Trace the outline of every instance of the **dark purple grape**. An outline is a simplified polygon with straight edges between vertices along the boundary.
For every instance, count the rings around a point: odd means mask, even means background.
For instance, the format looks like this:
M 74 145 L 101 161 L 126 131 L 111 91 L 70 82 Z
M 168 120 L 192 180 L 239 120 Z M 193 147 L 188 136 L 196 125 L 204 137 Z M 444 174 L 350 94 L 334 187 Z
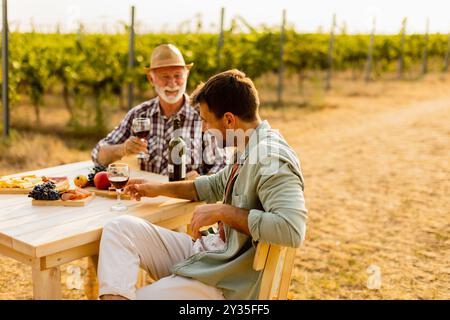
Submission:
M 28 197 L 30 197 L 36 200 L 56 200 L 60 199 L 60 193 L 56 190 L 55 189 L 56 185 L 51 181 L 45 183 L 37 185 L 33 189 L 28 195 Z

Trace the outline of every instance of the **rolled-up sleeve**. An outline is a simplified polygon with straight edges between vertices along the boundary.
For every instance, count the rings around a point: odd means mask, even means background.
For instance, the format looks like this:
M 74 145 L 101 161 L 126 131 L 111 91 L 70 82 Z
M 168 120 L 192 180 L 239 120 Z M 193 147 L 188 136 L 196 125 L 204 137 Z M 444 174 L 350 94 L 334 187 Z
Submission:
M 251 209 L 248 218 L 248 225 L 253 241 L 259 241 L 291 247 L 298 247 L 303 241 L 305 237 L 307 212 L 304 198 L 302 178 L 298 175 L 290 168 L 290 164 L 281 162 L 279 167 L 276 173 L 271 175 L 261 175 L 257 187 L 258 196 L 265 210 Z
M 205 201 L 208 203 L 214 203 L 223 199 L 223 196 L 227 179 L 230 172 L 231 166 L 227 166 L 221 170 L 213 175 L 205 176 L 200 176 L 194 180 L 194 184 L 200 201 Z

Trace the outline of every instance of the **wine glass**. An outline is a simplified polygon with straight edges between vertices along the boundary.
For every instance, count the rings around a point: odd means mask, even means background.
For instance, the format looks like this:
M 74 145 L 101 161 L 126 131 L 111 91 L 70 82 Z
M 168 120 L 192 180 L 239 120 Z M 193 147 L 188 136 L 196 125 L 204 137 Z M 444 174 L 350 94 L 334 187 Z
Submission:
M 148 140 L 148 135 L 149 137 L 151 123 L 149 118 L 137 117 L 139 118 L 134 118 L 132 122 L 132 129 L 133 135 L 139 138 L 144 142 Z M 149 156 L 142 152 L 140 152 L 137 157 L 139 159 L 145 159 Z
M 128 182 L 130 174 L 130 171 L 128 165 L 123 163 L 114 163 L 109 165 L 107 170 L 109 182 L 115 187 L 117 194 L 117 203 L 112 206 L 111 209 L 113 211 L 127 211 L 127 206 L 122 203 L 120 197 L 122 190 Z

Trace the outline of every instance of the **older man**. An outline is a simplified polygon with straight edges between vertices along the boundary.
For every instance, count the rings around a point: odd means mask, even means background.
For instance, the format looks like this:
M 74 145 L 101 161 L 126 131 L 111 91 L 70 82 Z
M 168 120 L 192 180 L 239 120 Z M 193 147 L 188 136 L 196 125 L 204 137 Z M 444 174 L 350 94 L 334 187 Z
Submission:
M 95 146 L 92 152 L 92 159 L 96 164 L 107 165 L 129 154 L 146 153 L 147 157 L 140 159 L 142 168 L 147 171 L 160 174 L 168 174 L 168 163 L 169 151 L 168 144 L 172 136 L 174 118 L 179 117 L 182 121 L 182 134 L 187 145 L 188 153 L 186 169 L 188 179 L 193 178 L 201 174 L 211 174 L 220 170 L 225 164 L 225 153 L 214 144 L 213 136 L 205 137 L 202 133 L 202 125 L 199 111 L 191 106 L 187 95 L 185 94 L 189 71 L 193 64 L 186 64 L 181 53 L 173 44 L 163 44 L 154 49 L 152 53 L 150 67 L 147 73 L 147 79 L 153 86 L 157 94 L 155 98 L 141 104 L 130 110 L 120 124 Z M 150 134 L 146 141 L 132 135 L 132 121 L 138 117 L 150 118 L 151 123 Z
M 252 265 L 255 253 L 255 244 L 260 241 L 284 246 L 299 247 L 305 236 L 306 224 L 306 211 L 303 193 L 304 184 L 299 162 L 294 152 L 279 133 L 271 128 L 267 121 L 262 121 L 258 113 L 259 99 L 252 81 L 239 71 L 231 70 L 212 77 L 192 95 L 193 103 L 199 103 L 201 115 L 207 129 L 215 129 L 218 136 L 222 135 L 227 145 L 236 147 L 237 151 L 232 164 L 213 175 L 199 177 L 193 181 L 162 183 L 147 182 L 140 180 L 131 181 L 126 191 L 137 199 L 162 195 L 184 199 L 205 201 L 210 204 L 196 206 L 191 223 L 195 243 L 188 235 L 161 228 L 137 217 L 127 216 L 119 217 L 106 224 L 101 238 L 98 274 L 101 299 L 257 299 L 261 281 L 261 272 L 253 270 Z M 156 281 L 152 284 L 136 291 L 135 286 L 139 266 L 143 266 Z M 200 232 L 201 228 L 216 223 L 220 226 L 218 232 L 204 235 Z

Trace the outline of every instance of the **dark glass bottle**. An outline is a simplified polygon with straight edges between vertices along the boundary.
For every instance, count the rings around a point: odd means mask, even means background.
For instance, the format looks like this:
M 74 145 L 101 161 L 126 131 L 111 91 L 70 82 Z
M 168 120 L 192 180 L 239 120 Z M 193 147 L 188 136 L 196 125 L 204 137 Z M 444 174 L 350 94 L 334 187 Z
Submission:
M 181 119 L 178 117 L 174 119 L 174 131 L 173 136 L 169 143 L 169 160 L 168 167 L 169 181 L 178 181 L 185 180 L 186 176 L 186 144 L 181 135 Z
M 141 171 L 145 171 L 146 170 L 145 163 L 146 159 L 142 158 L 138 158 L 139 166 L 140 164 L 140 169 Z

